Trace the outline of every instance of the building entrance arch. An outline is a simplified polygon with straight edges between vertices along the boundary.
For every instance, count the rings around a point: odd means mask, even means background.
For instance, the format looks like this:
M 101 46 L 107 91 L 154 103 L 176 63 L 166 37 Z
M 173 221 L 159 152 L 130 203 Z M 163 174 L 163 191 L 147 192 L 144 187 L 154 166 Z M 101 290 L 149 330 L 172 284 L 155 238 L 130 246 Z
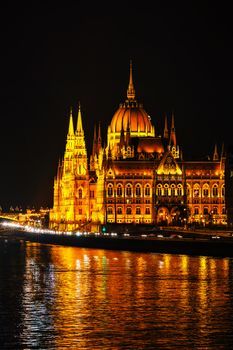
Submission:
M 181 221 L 181 216 L 180 218 L 181 213 L 179 208 L 176 206 L 172 208 L 171 211 L 171 224 L 175 226 L 180 225 Z
M 157 223 L 160 225 L 168 225 L 170 222 L 170 216 L 169 211 L 167 207 L 160 207 L 157 212 Z

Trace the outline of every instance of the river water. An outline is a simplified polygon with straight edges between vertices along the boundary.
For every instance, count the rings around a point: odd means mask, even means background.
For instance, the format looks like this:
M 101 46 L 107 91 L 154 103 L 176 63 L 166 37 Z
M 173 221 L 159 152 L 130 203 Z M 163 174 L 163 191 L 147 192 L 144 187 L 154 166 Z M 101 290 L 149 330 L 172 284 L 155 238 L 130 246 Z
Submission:
M 156 254 L 112 251 L 58 246 L 0 240 L 0 349 L 92 349 L 112 349 L 206 349 L 233 349 L 233 258 L 194 257 L 182 255 Z

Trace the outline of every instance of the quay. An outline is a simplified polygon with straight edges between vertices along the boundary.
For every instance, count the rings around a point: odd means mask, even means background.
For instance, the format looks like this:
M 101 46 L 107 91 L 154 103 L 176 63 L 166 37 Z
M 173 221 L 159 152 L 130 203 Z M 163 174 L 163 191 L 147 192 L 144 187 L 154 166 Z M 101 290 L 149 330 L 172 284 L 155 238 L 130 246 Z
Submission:
M 104 249 L 141 252 L 148 253 L 161 253 L 205 256 L 224 257 L 233 257 L 233 238 L 231 233 L 226 234 L 225 232 L 216 234 L 212 232 L 195 232 L 171 230 L 156 231 L 150 234 L 139 234 L 135 235 L 131 234 L 108 233 L 102 234 L 98 233 L 64 232 L 59 232 L 44 230 L 30 230 L 16 229 L 14 230 L 10 229 L 0 230 L 0 237 L 6 241 L 11 239 L 25 241 L 34 242 L 42 244 L 52 244 L 84 248 L 99 249 Z

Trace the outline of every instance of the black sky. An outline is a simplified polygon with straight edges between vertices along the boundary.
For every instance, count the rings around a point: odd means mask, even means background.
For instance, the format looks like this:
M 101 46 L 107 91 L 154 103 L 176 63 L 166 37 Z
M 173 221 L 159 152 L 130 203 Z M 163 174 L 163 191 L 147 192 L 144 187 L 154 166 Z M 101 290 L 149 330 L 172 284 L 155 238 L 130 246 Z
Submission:
M 129 60 L 133 60 L 133 75 L 136 94 L 150 115 L 158 133 L 162 133 L 164 112 L 170 116 L 174 110 L 178 144 L 182 147 L 186 159 L 192 156 L 204 157 L 208 154 L 212 154 L 215 143 L 229 145 L 232 141 L 232 22 L 230 8 L 221 4 L 198 4 L 188 1 L 186 5 L 173 1 L 171 5 L 164 1 L 136 4 L 128 1 L 111 3 L 68 1 L 63 4 L 49 5 L 42 5 L 40 1 L 35 1 L 30 5 L 3 5 L 1 11 L 1 139 L 0 205 L 7 209 L 11 205 L 52 207 L 53 179 L 55 175 L 59 158 L 63 156 L 68 125 L 69 110 L 72 105 L 76 117 L 78 101 L 81 102 L 83 121 L 87 146 L 90 150 L 94 123 L 100 122 L 105 130 L 118 106 L 126 97 L 129 74 Z

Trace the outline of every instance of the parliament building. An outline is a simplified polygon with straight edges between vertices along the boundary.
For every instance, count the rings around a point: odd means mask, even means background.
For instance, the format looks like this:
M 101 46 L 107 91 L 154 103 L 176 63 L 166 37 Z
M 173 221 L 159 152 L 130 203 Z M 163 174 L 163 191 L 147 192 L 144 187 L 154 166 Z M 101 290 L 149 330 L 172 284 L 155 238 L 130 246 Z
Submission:
M 149 115 L 137 99 L 133 82 L 132 63 L 130 63 L 129 82 L 125 101 L 121 103 L 113 116 L 107 129 L 107 139 L 103 141 L 100 125 L 94 127 L 93 147 L 89 157 L 87 153 L 80 104 L 78 110 L 77 122 L 75 126 L 72 111 L 70 113 L 68 131 L 63 159 L 59 162 L 57 173 L 54 182 L 54 202 L 53 207 L 50 211 L 50 227 L 59 230 L 82 230 L 95 231 L 108 224 L 129 224 L 186 226 L 192 224 L 203 226 L 218 225 L 225 225 L 227 221 L 225 198 L 225 169 L 226 157 L 224 149 L 218 150 L 216 144 L 213 148 L 212 156 L 204 160 L 197 161 L 184 159 L 176 137 L 175 121 L 173 113 L 169 121 L 165 115 L 163 133 L 158 134 Z

